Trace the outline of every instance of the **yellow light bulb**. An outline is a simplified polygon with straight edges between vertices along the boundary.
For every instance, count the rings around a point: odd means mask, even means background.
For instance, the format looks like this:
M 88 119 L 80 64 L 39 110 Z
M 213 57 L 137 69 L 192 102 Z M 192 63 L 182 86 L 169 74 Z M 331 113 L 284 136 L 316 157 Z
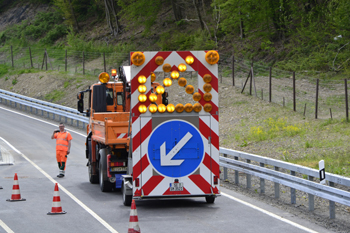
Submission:
M 145 113 L 147 111 L 147 107 L 144 105 L 140 105 L 138 109 L 140 113 Z
M 210 93 L 206 93 L 203 95 L 203 99 L 208 102 L 209 100 L 210 102 L 212 98 L 212 94 Z
M 144 75 L 140 75 L 138 78 L 138 82 L 141 84 L 147 83 L 146 82 L 147 80 L 145 76 Z
M 178 82 L 179 86 L 183 86 L 182 87 L 186 86 L 187 82 L 188 81 L 184 78 L 182 77 L 178 79 Z
M 156 76 L 155 73 L 151 72 L 151 82 L 154 82 L 156 80 Z
M 194 87 L 191 85 L 186 86 L 186 90 L 185 88 L 186 93 L 191 94 L 194 92 Z
M 212 109 L 212 105 L 208 103 L 207 102 L 204 106 L 204 111 L 206 112 L 210 112 Z
M 158 104 L 158 112 L 163 113 L 165 112 L 167 108 L 166 107 L 164 104 L 160 104 L 159 106 Z
M 166 107 L 168 112 L 171 113 L 175 111 L 175 106 L 172 104 L 168 104 Z
M 138 100 L 141 102 L 145 102 L 147 100 L 147 96 L 145 94 L 141 94 L 138 96 Z
M 166 72 L 170 72 L 171 70 L 171 65 L 167 63 L 163 65 L 163 71 Z
M 178 79 L 179 77 L 179 72 L 177 71 L 172 71 L 171 73 L 171 77 L 174 79 Z
M 191 56 L 187 56 L 185 59 L 186 63 L 190 65 L 192 65 L 194 62 L 194 58 Z
M 153 93 L 152 92 L 149 96 L 149 100 L 152 102 L 158 101 L 157 100 L 157 95 Z
M 206 73 L 203 77 L 203 81 L 207 83 L 210 83 L 212 79 L 211 75 L 207 74 Z
M 179 64 L 178 68 L 180 72 L 185 72 L 187 70 L 187 66 L 185 64 L 181 63 L 182 64 Z
M 202 105 L 199 103 L 195 103 L 193 106 L 193 110 L 198 113 L 199 112 L 202 110 Z
M 198 102 L 199 100 L 200 102 L 201 97 L 202 97 L 200 93 L 197 92 L 193 94 L 193 100 Z
M 219 55 L 217 51 L 211 50 L 207 52 L 205 56 L 206 61 L 210 64 L 212 65 L 217 63 L 219 60 Z
M 157 86 L 156 89 L 157 94 L 161 94 L 160 95 L 164 93 L 165 91 L 164 87 L 162 86 Z
M 110 77 L 108 73 L 104 72 L 102 72 L 99 76 L 99 81 L 102 83 L 108 83 L 108 82 L 110 79 Z
M 145 55 L 141 52 L 134 52 L 131 57 L 131 59 L 132 63 L 136 66 L 141 66 L 145 61 Z
M 184 108 L 184 106 L 183 105 L 179 103 L 179 104 L 176 105 L 175 110 L 179 113 L 183 112 Z
M 151 104 L 149 107 L 149 111 L 152 113 L 155 113 L 157 110 L 157 106 L 155 104 Z
M 161 56 L 157 56 L 155 60 L 155 63 L 159 66 L 163 64 L 164 60 L 165 59 Z
M 147 87 L 144 85 L 139 85 L 138 90 L 140 93 L 145 93 L 147 91 Z
M 211 84 L 206 83 L 206 84 L 203 85 L 203 90 L 206 92 L 210 92 L 212 88 Z
M 186 112 L 190 112 L 194 109 L 193 108 L 192 104 L 188 103 L 187 103 L 184 108 Z
M 172 80 L 169 78 L 165 78 L 163 81 L 164 86 L 168 87 L 172 85 Z

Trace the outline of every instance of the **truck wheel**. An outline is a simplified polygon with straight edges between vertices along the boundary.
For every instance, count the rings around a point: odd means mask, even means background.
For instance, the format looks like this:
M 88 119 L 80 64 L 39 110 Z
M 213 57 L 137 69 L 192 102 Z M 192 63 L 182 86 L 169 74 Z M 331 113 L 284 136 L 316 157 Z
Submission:
M 88 140 L 88 146 L 89 162 L 88 169 L 89 179 L 90 183 L 94 184 L 98 184 L 99 183 L 98 166 L 94 165 L 97 163 L 92 164 L 91 159 L 91 140 Z M 93 166 L 96 166 L 96 168 L 95 168 L 97 172 L 97 174 L 93 175 Z
M 205 198 L 207 203 L 211 204 L 214 203 L 215 199 L 215 197 L 213 196 L 206 196 Z
M 113 184 L 108 181 L 107 170 L 107 156 L 106 149 L 101 149 L 100 151 L 99 170 L 99 180 L 100 188 L 102 192 L 108 192 L 112 190 L 113 186 Z
M 123 202 L 124 206 L 131 206 L 132 199 L 132 195 L 127 195 L 125 191 L 124 185 L 124 181 L 122 184 L 121 192 L 122 190 Z

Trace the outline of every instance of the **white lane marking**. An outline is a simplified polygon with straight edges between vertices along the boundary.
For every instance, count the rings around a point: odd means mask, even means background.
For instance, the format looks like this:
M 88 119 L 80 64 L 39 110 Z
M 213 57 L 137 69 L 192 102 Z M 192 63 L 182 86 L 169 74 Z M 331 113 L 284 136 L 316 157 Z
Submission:
M 11 144 L 1 137 L 0 138 L 3 141 L 10 147 L 24 158 L 30 163 L 45 176 L 52 182 L 55 184 L 58 183 L 60 189 L 64 192 L 79 205 L 86 211 L 90 214 L 105 227 L 111 232 L 116 233 L 118 233 L 118 231 L 117 231 L 105 221 L 100 217 L 93 211 L 77 198 L 65 188 L 50 176 L 43 170 L 13 146 Z
M 1 109 L 17 114 L 28 118 L 42 122 L 47 124 L 52 125 L 57 127 L 58 125 L 59 124 L 54 124 L 40 119 L 29 116 L 26 115 L 15 111 L 11 110 L 1 107 L 0 108 Z M 82 134 L 73 130 L 69 129 L 69 132 L 73 132 L 84 137 L 88 136 L 83 134 Z
M 268 215 L 279 220 L 289 224 L 293 226 L 303 230 L 307 232 L 314 233 L 318 233 L 318 232 L 303 226 L 291 221 L 284 218 L 268 211 L 258 207 L 254 205 L 239 199 L 232 196 L 228 194 L 221 192 L 221 196 L 222 195 L 228 198 L 245 205 L 259 211 Z
M 3 222 L 0 218 L 0 226 L 8 233 L 15 233 Z

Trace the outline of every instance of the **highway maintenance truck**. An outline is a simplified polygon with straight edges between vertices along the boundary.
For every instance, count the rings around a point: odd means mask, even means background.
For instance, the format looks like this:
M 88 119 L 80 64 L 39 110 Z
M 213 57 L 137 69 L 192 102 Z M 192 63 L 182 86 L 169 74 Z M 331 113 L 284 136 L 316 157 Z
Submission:
M 124 205 L 130 206 L 132 199 L 163 198 L 188 197 L 204 197 L 208 203 L 213 203 L 216 197 L 220 195 L 219 140 L 218 87 L 218 66 L 219 54 L 215 50 L 206 51 L 130 52 L 130 66 L 119 67 L 118 74 L 115 69 L 111 71 L 112 80 L 108 73 L 104 72 L 99 75 L 100 82 L 93 85 L 87 90 L 78 93 L 78 111 L 84 112 L 84 93 L 89 95 L 89 107 L 84 113 L 91 119 L 87 128 L 86 149 L 86 156 L 90 183 L 99 183 L 102 191 L 109 191 L 113 188 L 121 188 Z M 186 95 L 191 97 L 189 103 L 172 103 L 168 95 L 173 85 L 178 85 Z M 189 84 L 186 77 L 187 73 L 196 74 L 197 88 Z

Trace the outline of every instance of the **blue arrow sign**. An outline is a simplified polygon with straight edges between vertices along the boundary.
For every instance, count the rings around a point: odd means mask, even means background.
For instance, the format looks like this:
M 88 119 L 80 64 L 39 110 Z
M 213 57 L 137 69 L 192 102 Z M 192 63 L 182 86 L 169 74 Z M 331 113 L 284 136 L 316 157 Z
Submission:
M 170 177 L 181 177 L 186 176 L 194 172 L 198 167 L 202 161 L 204 156 L 204 145 L 202 137 L 197 128 L 188 122 L 180 120 L 170 120 L 161 124 L 154 129 L 150 137 L 148 144 L 148 156 L 149 160 L 155 169 L 161 174 Z

